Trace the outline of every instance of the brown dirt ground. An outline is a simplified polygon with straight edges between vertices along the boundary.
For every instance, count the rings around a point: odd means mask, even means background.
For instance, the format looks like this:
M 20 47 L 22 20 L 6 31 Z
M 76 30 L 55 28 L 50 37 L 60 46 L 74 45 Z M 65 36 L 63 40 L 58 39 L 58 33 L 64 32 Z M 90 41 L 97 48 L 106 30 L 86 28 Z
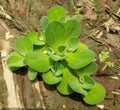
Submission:
M 107 92 L 106 97 L 104 101 L 99 104 L 104 106 L 103 110 L 120 110 L 120 103 L 117 101 L 120 100 L 120 95 L 118 94 L 113 94 L 112 91 L 116 91 L 120 93 L 120 0 L 101 0 L 103 1 L 95 0 L 33 0 L 0 0 L 0 23 L 4 28 L 4 29 L 0 27 L 0 50 L 10 42 L 11 47 L 5 47 L 10 51 L 14 51 L 14 43 L 16 38 L 24 34 L 29 31 L 36 31 L 40 32 L 40 20 L 41 16 L 46 15 L 48 8 L 56 4 L 64 6 L 68 10 L 68 14 L 71 16 L 75 12 L 73 6 L 80 9 L 80 13 L 83 17 L 82 23 L 83 27 L 83 32 L 80 38 L 81 42 L 83 42 L 88 45 L 91 49 L 95 51 L 96 55 L 96 61 L 98 64 L 98 70 L 93 76 L 95 80 L 102 84 L 105 88 Z M 47 110 L 102 110 L 97 105 L 93 106 L 86 105 L 81 99 L 81 96 L 77 93 L 70 96 L 63 96 L 57 92 L 54 86 L 49 86 L 43 83 L 39 77 L 40 86 L 42 90 L 44 101 Z M 28 80 L 28 76 L 26 74 L 26 70 L 22 69 L 18 71 L 14 75 L 15 82 L 19 85 L 21 90 L 21 94 L 23 97 L 23 101 L 25 108 L 35 108 L 36 106 L 34 102 L 38 100 L 36 95 L 31 91 L 34 91 L 31 86 L 33 83 Z M 99 62 L 98 55 L 103 51 L 110 51 L 110 56 L 108 60 L 115 62 L 115 67 L 107 67 L 103 72 L 102 70 L 104 63 Z M 2 89 L 0 89 L 0 107 L 2 103 L 2 108 L 5 108 L 7 104 L 6 99 L 7 95 L 5 86 L 4 81 L 2 78 L 2 73 L 3 71 L 0 65 L 0 84 Z M 4 37 L 5 32 L 10 29 L 11 33 L 15 37 L 7 41 Z M 2 25 L 6 23 L 7 27 Z

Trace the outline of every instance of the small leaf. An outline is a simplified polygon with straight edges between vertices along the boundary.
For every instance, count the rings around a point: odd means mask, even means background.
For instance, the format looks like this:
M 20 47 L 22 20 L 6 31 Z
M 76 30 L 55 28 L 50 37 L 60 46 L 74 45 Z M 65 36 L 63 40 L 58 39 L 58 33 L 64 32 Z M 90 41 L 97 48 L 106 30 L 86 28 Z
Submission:
M 64 59 L 68 57 L 64 56 L 56 55 L 55 54 L 49 51 L 48 53 L 51 59 L 55 61 L 63 60 Z
M 69 66 L 73 69 L 78 69 L 82 68 L 86 66 L 94 60 L 95 55 L 93 51 L 88 49 L 80 49 L 82 50 L 78 50 L 72 53 L 68 53 L 65 55 L 69 57 L 65 59 L 67 61 L 68 65 Z
M 35 80 L 37 76 L 38 73 L 36 73 L 38 72 L 30 68 L 28 68 L 28 76 L 30 80 Z
M 69 85 L 72 89 L 73 90 L 78 93 L 82 94 L 83 95 L 87 95 L 87 90 L 86 90 L 82 87 L 82 83 L 77 79 L 79 78 L 73 77 L 72 76 L 69 80 Z
M 70 19 L 74 19 L 78 21 L 78 22 L 82 21 L 83 17 L 83 16 L 79 14 L 80 15 L 75 15 Z
M 39 40 L 45 43 L 46 38 L 45 37 L 45 31 L 42 31 L 39 36 Z
M 88 46 L 83 43 L 79 43 L 79 45 L 77 49 L 79 50 L 84 49 L 88 49 Z
M 102 51 L 99 55 L 99 60 L 102 62 L 106 62 L 104 61 L 108 58 L 110 53 L 108 52 L 110 51 Z
M 84 89 L 91 89 L 95 84 L 95 82 L 90 76 L 86 75 L 84 77 L 84 82 L 82 86 Z
M 26 37 L 23 36 L 23 37 L 18 38 L 16 41 L 16 48 L 19 53 L 24 56 L 26 55 L 26 53 L 34 51 L 33 50 L 33 45 L 31 41 Z
M 44 45 L 46 43 L 44 41 L 39 39 L 39 33 L 35 32 L 30 32 L 26 35 L 27 37 L 28 38 L 29 38 L 31 42 L 35 45 Z
M 80 35 L 82 31 L 82 27 L 80 23 L 81 22 L 79 22 L 76 20 L 70 20 L 68 21 L 64 24 L 65 28 L 65 32 L 66 38 L 70 39 L 71 38 L 78 38 Z
M 78 69 L 78 75 L 81 77 L 85 75 L 90 75 L 94 73 L 95 71 L 96 73 L 97 68 L 97 64 L 95 62 L 91 62 L 91 63 L 84 67 L 85 68 Z
M 52 71 L 55 75 L 55 76 L 59 76 L 63 73 L 63 69 L 64 69 L 63 65 L 58 62 L 55 62 L 55 66 L 54 64 L 51 69 Z
M 49 23 L 46 29 L 45 33 L 46 41 L 51 48 L 55 51 L 59 51 L 56 49 L 60 46 L 65 44 L 64 33 L 65 33 L 65 29 L 62 23 L 61 23 L 57 21 L 53 21 Z
M 62 76 L 55 76 L 55 74 L 53 72 L 49 71 L 47 72 L 42 74 L 42 77 L 45 82 L 46 83 L 50 85 L 56 84 L 62 80 Z
M 94 105 L 99 103 L 103 101 L 106 95 L 106 92 L 104 87 L 98 83 L 96 83 L 93 87 L 83 99 L 87 104 Z
M 46 50 L 52 60 L 57 61 L 62 60 L 66 58 L 67 58 L 67 56 L 61 55 L 54 54 L 56 53 L 51 49 L 53 48 L 47 47 Z
M 59 20 L 62 19 L 60 18 L 66 17 L 66 13 L 63 7 L 61 6 L 55 6 L 51 8 L 48 10 L 48 11 L 47 15 L 50 21 L 56 20 L 54 21 Z
M 21 67 L 25 66 L 24 59 L 21 55 L 16 52 L 14 52 L 10 54 L 7 60 L 7 64 L 10 69 L 12 70 L 16 70 L 20 68 Z
M 66 95 L 73 94 L 74 92 L 70 87 L 68 83 L 69 79 L 74 75 L 72 74 L 70 69 L 66 67 L 63 71 L 63 77 L 60 83 L 57 85 L 57 89 L 61 94 Z
M 49 56 L 43 53 L 39 52 L 30 52 L 26 54 L 25 59 L 26 64 L 31 68 L 39 72 L 45 72 L 49 70 L 51 66 L 51 62 Z
M 79 38 L 71 38 L 71 40 L 70 38 L 68 42 L 69 50 L 70 51 L 74 51 L 78 48 L 80 41 L 79 43 Z
M 48 17 L 47 16 L 43 16 L 41 19 L 41 24 L 42 30 L 45 30 L 49 22 Z
M 66 46 L 59 46 L 58 49 L 58 54 L 60 55 L 64 55 L 64 53 L 65 53 L 67 49 Z

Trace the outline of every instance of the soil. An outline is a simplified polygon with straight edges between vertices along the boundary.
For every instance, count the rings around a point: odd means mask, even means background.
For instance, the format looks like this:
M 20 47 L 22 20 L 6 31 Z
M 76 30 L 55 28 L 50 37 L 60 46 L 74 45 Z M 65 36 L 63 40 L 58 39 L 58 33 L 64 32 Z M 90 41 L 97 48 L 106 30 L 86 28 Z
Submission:
M 120 110 L 120 1 L 118 0 L 0 0 L 0 50 L 1 54 L 0 67 L 0 109 L 9 109 L 16 108 L 28 109 L 49 110 Z M 105 87 L 107 93 L 104 101 L 99 104 L 94 106 L 86 105 L 82 100 L 81 95 L 76 93 L 70 96 L 64 96 L 57 92 L 54 86 L 50 86 L 45 84 L 39 75 L 36 81 L 32 82 L 28 79 L 27 70 L 26 68 L 22 68 L 14 73 L 9 71 L 5 65 L 5 61 L 9 53 L 15 50 L 15 40 L 19 37 L 30 31 L 35 31 L 40 32 L 41 28 L 40 24 L 40 20 L 42 16 L 47 14 L 48 9 L 55 5 L 62 5 L 66 9 L 69 16 L 71 16 L 77 13 L 82 14 L 82 21 L 81 21 L 83 28 L 83 32 L 80 37 L 80 41 L 88 45 L 89 48 L 95 51 L 96 55 L 96 61 L 98 65 L 98 69 L 96 73 L 94 73 L 93 78 Z M 105 63 L 99 61 L 99 54 L 103 51 L 109 51 L 110 53 L 109 58 L 106 60 L 109 61 L 114 62 L 115 66 L 113 67 L 108 67 L 103 70 Z M 13 37 L 7 40 L 5 37 L 5 35 L 8 31 Z M 8 80 L 13 81 L 14 84 L 8 83 Z M 16 102 L 19 105 L 14 106 Z M 13 96 L 16 96 L 14 100 Z M 10 92 L 13 91 L 13 94 Z M 9 78 L 9 74 L 11 77 Z

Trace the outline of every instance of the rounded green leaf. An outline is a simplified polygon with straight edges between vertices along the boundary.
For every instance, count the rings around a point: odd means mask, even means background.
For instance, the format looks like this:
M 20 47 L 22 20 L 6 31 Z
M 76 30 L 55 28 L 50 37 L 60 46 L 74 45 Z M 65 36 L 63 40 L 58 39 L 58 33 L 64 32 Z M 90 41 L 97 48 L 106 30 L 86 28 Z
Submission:
M 11 71 L 15 71 L 21 68 L 19 67 L 8 67 Z
M 46 29 L 45 33 L 46 41 L 51 48 L 55 51 L 57 50 L 57 47 L 62 45 L 65 44 L 65 40 L 63 34 L 64 36 L 65 30 L 65 29 L 62 23 L 61 23 L 57 21 L 53 21 L 49 23 Z
M 47 15 L 50 21 L 57 20 L 59 20 L 63 18 L 64 17 L 66 17 L 66 13 L 63 7 L 61 6 L 55 6 L 51 8 L 48 10 L 48 11 Z
M 45 72 L 49 70 L 51 66 L 51 62 L 49 56 L 43 53 L 39 52 L 31 52 L 27 53 L 25 57 L 25 61 L 28 66 L 36 71 L 41 72 Z
M 53 72 L 49 71 L 47 72 L 42 74 L 42 79 L 43 77 L 44 82 L 50 85 L 56 84 L 62 80 L 62 76 L 55 76 L 55 74 Z
M 95 84 L 95 80 L 94 82 L 93 78 L 89 77 L 91 76 L 86 75 L 82 78 L 84 78 L 84 81 L 82 87 L 85 89 L 91 89 Z
M 105 88 L 101 85 L 102 84 L 96 83 L 93 87 L 83 99 L 87 104 L 94 105 L 99 103 L 103 101 L 106 95 L 106 93 Z
M 88 46 L 83 43 L 79 43 L 79 45 L 77 49 L 79 50 L 84 49 L 88 49 Z
M 74 93 L 74 92 L 70 87 L 68 83 L 69 80 L 73 75 L 69 69 L 70 68 L 65 68 L 63 71 L 63 77 L 60 83 L 57 85 L 57 89 L 60 93 L 64 95 L 68 95 Z
M 8 67 L 12 70 L 16 70 L 20 68 L 21 67 L 25 66 L 24 59 L 19 53 L 15 52 L 14 52 L 10 54 L 7 59 L 7 63 Z
M 68 53 L 65 55 L 69 57 L 65 59 L 67 62 L 69 67 L 71 67 L 73 69 L 78 69 L 82 68 L 86 66 L 94 60 L 95 55 L 93 51 L 88 49 L 80 49 L 82 50 L 78 50 L 72 53 Z
M 44 41 L 39 39 L 39 33 L 37 32 L 30 32 L 26 35 L 27 37 L 28 38 L 29 38 L 31 42 L 35 45 L 44 45 L 46 43 Z
M 82 87 L 82 83 L 77 79 L 79 78 L 73 77 L 72 76 L 69 80 L 69 85 L 72 89 L 73 90 L 78 93 L 82 94 L 83 95 L 87 95 L 87 90 L 86 90 Z
M 65 34 L 68 39 L 71 38 L 78 38 L 80 35 L 82 31 L 82 27 L 80 23 L 81 22 L 79 22 L 76 20 L 71 20 L 67 21 L 64 25 L 65 27 Z
M 26 53 L 34 51 L 33 50 L 33 45 L 31 41 L 26 37 L 23 36 L 23 37 L 18 38 L 16 41 L 16 48 L 19 53 L 24 56 L 25 56 Z
M 78 15 L 71 16 L 73 17 L 70 19 L 74 19 L 78 21 L 79 22 L 83 20 L 83 16 L 80 14 Z
M 94 73 L 95 71 L 96 73 L 97 68 L 97 64 L 95 62 L 91 62 L 91 63 L 84 67 L 85 68 L 78 69 L 78 75 L 81 77 L 85 75 L 90 75 Z
M 41 19 L 41 24 L 42 30 L 45 30 L 49 22 L 48 17 L 47 16 L 43 16 Z
M 38 72 L 30 68 L 28 68 L 28 76 L 30 80 L 35 80 L 37 76 Z

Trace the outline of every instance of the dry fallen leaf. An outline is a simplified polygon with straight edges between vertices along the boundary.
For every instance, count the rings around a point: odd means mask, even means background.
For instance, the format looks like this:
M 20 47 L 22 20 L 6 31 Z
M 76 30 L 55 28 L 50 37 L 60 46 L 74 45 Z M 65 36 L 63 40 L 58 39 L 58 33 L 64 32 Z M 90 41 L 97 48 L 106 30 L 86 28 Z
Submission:
M 11 34 L 8 32 L 5 33 L 5 37 L 8 41 L 8 39 L 13 38 L 13 35 L 9 35 Z
M 98 108 L 103 109 L 104 109 L 104 105 L 97 105 Z
M 8 13 L 4 10 L 3 6 L 0 5 L 0 15 L 1 15 L 10 20 L 11 20 L 11 16 L 7 14 Z
M 114 24 L 115 22 L 111 17 L 110 19 L 102 24 L 106 29 L 108 33 L 110 29 L 110 26 Z
M 96 20 L 97 19 L 97 15 L 93 9 L 89 7 L 86 7 L 85 12 L 84 16 L 83 14 L 84 18 L 92 20 Z
M 93 0 L 78 0 L 77 4 L 75 5 L 79 7 L 80 7 L 84 5 L 89 5 L 87 6 L 93 7 L 94 5 Z
M 116 14 L 119 16 L 120 16 L 120 8 L 119 8 Z
M 101 38 L 103 35 L 103 31 L 99 31 L 96 36 L 96 38 Z
M 119 80 L 119 77 L 115 76 L 110 76 L 111 79 Z
M 97 19 L 97 15 L 94 10 L 95 10 L 95 3 L 94 5 L 93 0 L 78 0 L 78 1 L 76 5 L 78 8 L 79 6 L 82 13 L 83 11 L 83 15 L 85 19 L 96 20 Z

